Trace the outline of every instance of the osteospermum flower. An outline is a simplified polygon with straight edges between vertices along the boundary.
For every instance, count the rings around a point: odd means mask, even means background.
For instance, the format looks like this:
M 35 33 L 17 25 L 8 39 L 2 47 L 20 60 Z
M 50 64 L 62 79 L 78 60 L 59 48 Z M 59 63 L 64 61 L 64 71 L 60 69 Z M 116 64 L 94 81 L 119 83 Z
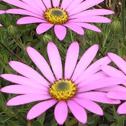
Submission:
M 125 80 L 123 83 L 119 83 L 122 84 L 123 84 L 123 86 L 121 85 L 114 86 L 109 89 L 106 89 L 110 92 L 106 95 L 110 98 L 124 100 L 126 100 L 126 86 L 125 88 L 126 84 L 126 62 L 119 56 L 113 53 L 108 53 L 108 55 L 111 59 L 118 67 L 119 68 L 121 69 L 119 70 L 111 66 L 105 66 L 102 68 L 105 73 L 113 77 L 122 78 Z M 117 112 L 119 114 L 126 114 L 126 108 L 125 110 L 126 106 L 126 102 L 123 103 L 118 107 Z
M 10 9 L 5 12 L 9 13 L 14 14 L 28 15 L 25 17 L 20 18 L 17 22 L 17 24 L 22 24 L 37 23 L 41 23 L 37 26 L 36 31 L 39 34 L 43 33 L 47 31 L 54 26 L 54 31 L 59 40 L 63 40 L 66 35 L 67 29 L 66 31 L 66 27 L 81 35 L 84 35 L 84 29 L 82 28 L 86 28 L 97 32 L 101 32 L 101 30 L 95 26 L 88 23 L 109 23 L 112 21 L 111 20 L 101 15 L 106 15 L 113 14 L 114 12 L 110 10 L 104 9 L 96 9 L 86 10 L 88 9 L 104 1 L 105 0 L 85 0 L 87 1 L 79 0 L 62 0 L 62 2 L 59 1 L 61 0 L 21 0 L 23 1 L 17 0 L 2 0 L 5 2 L 13 5 L 22 9 L 15 8 L 17 9 Z
M 77 62 L 78 57 L 79 53 L 79 45 L 77 42 L 73 42 L 69 47 L 67 51 L 65 62 L 64 71 L 63 69 L 60 55 L 58 50 L 56 46 L 51 41 L 47 47 L 47 52 L 51 68 L 41 54 L 31 47 L 27 47 L 28 54 L 43 75 L 41 75 L 36 71 L 27 65 L 17 61 L 11 61 L 9 64 L 13 69 L 21 75 L 7 74 L 2 74 L 1 77 L 16 84 L 8 86 L 2 87 L 1 91 L 6 93 L 21 94 L 11 99 L 7 103 L 8 106 L 15 106 L 37 101 L 42 101 L 31 108 L 27 115 L 28 120 L 35 118 L 50 108 L 55 105 L 54 114 L 56 120 L 61 126 L 65 121 L 68 114 L 68 107 L 73 115 L 82 123 L 86 123 L 87 119 L 87 115 L 85 109 L 89 110 L 93 113 L 100 115 L 103 115 L 103 111 L 99 105 L 94 102 L 98 102 L 112 104 L 117 104 L 121 101 L 107 98 L 106 93 L 102 92 L 98 92 L 97 89 L 114 85 L 121 83 L 123 79 L 112 77 L 107 76 L 104 72 L 100 71 L 101 66 L 107 64 L 111 62 L 107 56 L 100 59 L 95 62 L 89 66 L 96 54 L 98 50 L 98 45 L 96 44 L 89 48 L 82 56 L 78 63 Z
M 6 12 L 2 10 L 1 11 L 0 9 L 0 14 L 2 14 Z M 0 24 L 0 28 L 2 25 L 3 24 Z

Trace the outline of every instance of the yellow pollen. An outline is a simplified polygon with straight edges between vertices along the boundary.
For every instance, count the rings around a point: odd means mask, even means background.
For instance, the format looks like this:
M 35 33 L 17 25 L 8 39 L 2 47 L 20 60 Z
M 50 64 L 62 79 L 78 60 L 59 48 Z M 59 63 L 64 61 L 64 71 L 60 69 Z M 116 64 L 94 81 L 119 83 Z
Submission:
M 72 81 L 68 80 L 67 80 L 61 79 L 63 80 L 56 81 L 53 85 L 52 83 L 49 89 L 50 95 L 54 98 L 60 101 L 61 100 L 68 100 L 74 96 L 76 94 L 77 90 L 76 86 Z
M 45 11 L 45 18 L 49 23 L 54 24 L 63 24 L 67 22 L 68 18 L 67 10 L 66 12 L 65 10 L 55 7 L 57 8 L 50 8 Z

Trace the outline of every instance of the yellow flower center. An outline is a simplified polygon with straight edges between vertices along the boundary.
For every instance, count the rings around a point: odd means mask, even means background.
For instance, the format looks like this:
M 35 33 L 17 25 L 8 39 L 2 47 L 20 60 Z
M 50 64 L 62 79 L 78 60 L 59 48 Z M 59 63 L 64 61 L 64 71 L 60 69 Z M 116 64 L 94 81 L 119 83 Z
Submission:
M 53 84 L 50 86 L 49 91 L 51 96 L 56 99 L 60 101 L 61 100 L 67 100 L 71 98 L 76 94 L 77 90 L 76 86 L 72 81 L 68 80 L 66 80 L 62 79 L 62 80 L 57 81 Z
M 66 21 L 67 23 L 68 17 L 67 11 L 64 10 L 56 7 L 57 8 L 50 8 L 45 11 L 45 18 L 49 23 L 54 24 L 64 24 Z

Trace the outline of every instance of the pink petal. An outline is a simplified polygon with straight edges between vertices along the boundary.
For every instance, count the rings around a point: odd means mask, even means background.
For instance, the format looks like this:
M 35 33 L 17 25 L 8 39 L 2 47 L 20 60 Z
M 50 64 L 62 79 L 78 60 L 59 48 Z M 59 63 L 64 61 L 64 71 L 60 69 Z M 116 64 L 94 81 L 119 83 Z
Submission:
M 86 23 L 71 23 L 77 25 L 84 28 L 98 32 L 101 32 L 101 30 L 97 27 L 94 25 Z M 69 22 L 70 22 L 70 21 L 69 20 Z
M 42 86 L 42 82 L 41 84 L 37 82 L 35 82 L 35 81 L 25 77 L 17 75 L 11 74 L 2 74 L 1 77 L 7 80 L 17 84 L 20 84 L 26 86 L 24 85 L 33 87 L 38 88 L 44 90 L 46 90 L 47 92 L 48 88 L 46 88 L 50 86 L 50 84 L 46 85 L 45 84 L 44 82 Z
M 41 102 L 37 104 L 31 108 L 27 115 L 27 119 L 30 120 L 35 118 L 43 113 L 50 108 L 55 104 L 56 104 L 57 100 L 49 100 L 47 101 Z
M 40 7 L 40 5 L 39 7 L 35 0 L 21 0 L 28 5 L 29 5 L 35 9 L 36 10 L 40 12 L 41 14 L 42 11 Z
M 62 10 L 66 10 L 66 8 L 70 5 L 73 0 L 67 0 L 67 3 L 66 0 L 62 0 L 61 7 L 62 8 L 64 9 Z
M 34 16 L 30 18 L 32 18 L 35 20 L 38 20 L 40 22 L 40 20 L 42 21 L 41 22 L 44 20 L 41 20 L 43 18 L 43 15 L 39 16 L 41 15 L 36 14 L 26 10 L 22 9 L 9 9 L 5 12 L 8 13 L 12 14 L 16 14 L 20 15 L 18 14 L 23 15 L 25 15 Z M 37 17 L 37 18 L 36 18 L 33 17 Z M 40 18 L 38 19 L 36 19 L 38 18 Z
M 9 106 L 14 106 L 21 105 L 33 102 L 37 101 L 50 99 L 52 97 L 49 95 L 45 95 L 33 94 L 35 95 L 31 94 L 26 94 L 28 95 L 20 95 L 13 98 L 8 101 L 6 105 Z
M 101 15 L 105 15 L 114 14 L 114 12 L 110 10 L 104 9 L 91 9 L 93 10 L 88 10 L 78 13 L 74 15 L 70 16 L 70 18 L 77 18 L 87 16 L 91 16 L 96 15 L 94 16 L 98 15 L 96 16 Z
M 102 65 L 105 65 L 110 63 L 112 61 L 107 57 L 108 56 L 104 57 L 96 61 L 91 65 L 79 76 L 75 82 L 76 83 L 78 83 L 84 80 L 93 74 L 99 71 L 100 70 Z
M 51 1 L 49 0 L 42 0 L 47 9 L 52 8 L 51 3 Z
M 97 90 L 98 88 L 102 88 L 111 86 L 119 84 L 120 84 L 124 81 L 122 79 L 114 77 L 106 77 L 108 78 L 103 78 L 90 83 L 87 85 L 83 86 L 83 87 L 78 89 L 78 92 L 81 92 L 93 90 Z
M 56 46 L 53 42 L 50 42 L 47 47 L 47 51 L 50 63 L 53 71 L 57 79 L 57 80 L 62 79 L 62 64 L 60 55 L 58 50 Z
M 4 25 L 0 24 L 0 28 L 1 27 Z
M 85 16 L 83 17 L 69 20 L 74 23 L 76 22 L 80 22 L 78 23 L 82 22 L 95 23 L 109 23 L 112 21 L 108 18 L 103 16 Z
M 59 101 L 56 106 L 54 111 L 54 115 L 56 120 L 59 125 L 63 125 L 66 119 L 68 114 L 68 110 L 67 105 L 65 101 Z
M 116 86 L 112 86 L 98 89 L 96 90 L 101 91 L 107 91 L 105 92 L 112 91 L 119 91 L 126 92 L 126 88 L 124 86 L 114 85 Z
M 119 114 L 126 114 L 126 102 L 123 103 L 118 107 L 117 112 Z
M 36 71 L 32 68 L 27 65 L 17 61 L 11 61 L 9 64 L 15 71 L 23 75 L 23 76 L 27 76 L 26 77 L 39 83 L 42 84 L 48 85 L 49 83 Z
M 2 0 L 5 2 L 12 5 L 19 7 L 32 12 L 38 14 L 42 15 L 41 14 L 41 13 L 37 11 L 37 10 L 33 8 L 29 5 L 24 3 L 24 2 L 17 0 L 12 0 L 14 1 L 10 0 Z
M 48 94 L 48 92 L 46 92 L 40 89 L 31 87 L 30 86 L 18 85 L 8 85 L 10 86 L 6 86 L 1 89 L 1 91 L 7 93 L 20 94 Z
M 101 71 L 102 72 L 98 72 L 90 76 L 89 77 L 78 84 L 77 87 L 80 88 L 88 84 L 92 83 L 97 80 L 106 78 L 107 77 L 108 77 L 105 73 Z
M 35 0 L 35 1 L 41 9 L 41 10 L 45 11 L 46 9 L 45 5 L 43 4 L 42 0 Z M 46 1 L 47 1 L 48 0 L 46 0 Z
M 95 114 L 102 115 L 103 115 L 103 111 L 100 106 L 96 104 L 96 103 L 91 101 L 78 98 L 74 98 L 73 100 L 80 105 L 89 111 Z
M 68 28 L 77 33 L 81 35 L 84 35 L 84 31 L 83 28 L 77 25 L 71 23 L 67 23 L 63 25 L 67 27 L 68 27 Z
M 18 18 L 17 24 L 24 24 L 37 23 L 45 22 L 47 21 L 34 17 L 23 17 L 19 19 Z
M 98 0 L 90 1 L 92 0 L 87 0 L 83 2 L 78 6 L 77 7 L 70 11 L 70 15 L 72 15 L 85 10 L 94 6 L 104 1 L 105 0 Z
M 60 1 L 61 0 L 52 0 L 53 6 L 54 7 L 59 7 Z
M 107 93 L 107 97 L 115 99 L 124 100 L 126 100 L 126 92 L 118 91 L 111 91 Z
M 0 9 L 0 14 L 2 14 L 6 12 L 2 10 L 1 11 Z
M 61 41 L 65 38 L 67 30 L 66 29 L 63 25 L 55 25 L 54 27 L 54 31 L 58 39 Z M 62 31 L 62 32 L 61 33 L 61 31 Z
M 71 76 L 73 72 L 76 65 L 79 53 L 79 44 L 77 42 L 73 42 L 69 47 L 67 51 L 65 62 L 65 64 L 64 75 L 65 79 L 70 79 Z
M 104 65 L 102 68 L 103 71 L 108 75 L 114 77 L 120 77 L 118 78 L 126 79 L 126 77 L 122 71 L 118 70 L 117 69 L 113 67 L 108 65 Z
M 79 93 L 77 94 L 76 97 L 89 100 L 98 102 L 102 103 L 113 104 L 119 104 L 120 102 L 120 100 L 117 100 L 109 98 L 106 96 L 106 93 L 100 92 L 95 92 L 91 91 L 93 92 Z
M 119 56 L 113 53 L 108 53 L 108 55 L 115 64 L 126 74 L 126 62 Z
M 74 82 L 80 74 L 87 68 L 92 61 L 96 55 L 98 50 L 98 45 L 94 44 L 96 45 L 91 46 L 83 55 L 77 65 L 73 74 L 72 79 Z
M 73 0 L 71 4 L 70 4 L 66 10 L 68 13 L 73 9 L 75 9 L 78 5 L 79 7 L 80 3 L 84 0 Z
M 43 74 L 49 81 L 53 83 L 55 80 L 55 79 L 51 70 L 48 64 L 44 58 L 39 52 L 34 49 L 30 47 L 27 47 L 27 52 L 30 57 L 35 64 Z
M 74 101 L 72 100 L 68 100 L 70 101 L 67 101 L 69 109 L 70 109 L 72 113 L 78 121 L 79 121 L 84 124 L 87 122 L 87 114 L 84 108 L 83 108 L 78 104 Z
M 45 23 L 41 23 L 43 24 L 39 24 L 36 29 L 37 34 L 41 34 L 47 31 L 54 26 L 52 25 L 54 24 Z

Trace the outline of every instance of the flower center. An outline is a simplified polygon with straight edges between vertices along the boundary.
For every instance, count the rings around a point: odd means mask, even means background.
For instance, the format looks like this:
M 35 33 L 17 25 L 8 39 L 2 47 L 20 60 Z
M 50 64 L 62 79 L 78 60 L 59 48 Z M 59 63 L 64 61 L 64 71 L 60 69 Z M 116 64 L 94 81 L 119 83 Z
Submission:
M 45 18 L 49 23 L 54 24 L 64 24 L 66 21 L 67 23 L 68 17 L 67 11 L 64 10 L 56 7 L 57 8 L 50 8 L 45 11 Z
M 50 86 L 49 91 L 51 96 L 56 99 L 60 101 L 61 100 L 67 100 L 71 98 L 76 94 L 77 90 L 76 86 L 72 81 L 68 80 L 66 80 L 62 79 L 62 80 L 57 81 L 53 84 Z

